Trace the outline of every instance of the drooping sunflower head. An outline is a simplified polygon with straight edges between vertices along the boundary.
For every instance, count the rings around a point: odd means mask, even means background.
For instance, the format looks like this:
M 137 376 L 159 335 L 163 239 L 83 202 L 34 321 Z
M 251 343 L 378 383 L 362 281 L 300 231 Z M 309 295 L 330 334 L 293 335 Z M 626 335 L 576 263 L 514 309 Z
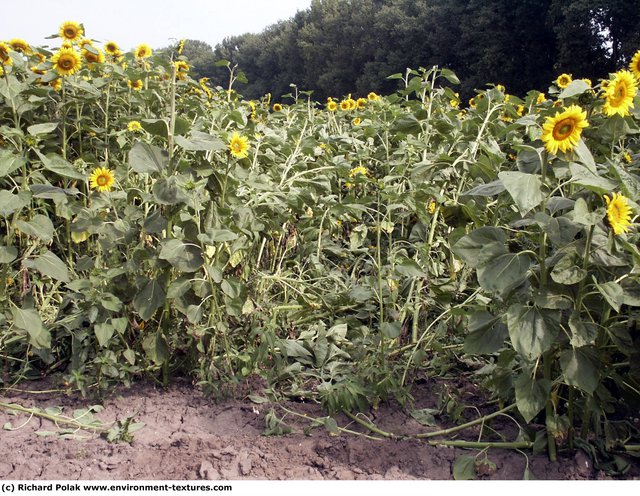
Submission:
M 100 192 L 109 192 L 112 188 L 115 181 L 115 177 L 112 171 L 105 167 L 98 167 L 91 172 L 90 179 L 90 187 Z
M 634 55 L 631 60 L 629 67 L 630 70 L 634 75 L 636 79 L 640 80 L 640 50 L 638 50 Z
M 31 48 L 29 44 L 25 40 L 17 38 L 9 40 L 9 45 L 16 51 L 27 55 L 31 54 Z
M 174 62 L 176 69 L 176 75 L 179 79 L 184 80 L 187 75 L 190 68 L 189 64 L 185 61 L 183 60 L 179 60 Z
M 127 83 L 130 88 L 135 91 L 139 91 L 143 88 L 143 84 L 142 80 L 138 79 L 139 80 L 128 80 Z
M 556 80 L 556 85 L 561 89 L 563 89 L 567 87 L 572 81 L 572 77 L 570 74 L 562 73 Z
M 101 64 L 105 62 L 105 58 L 104 54 L 101 50 L 94 47 L 90 45 L 90 48 L 83 49 L 82 54 L 85 60 L 89 64 L 99 63 Z
M 138 132 L 142 130 L 142 127 L 139 121 L 133 120 L 135 121 L 130 121 L 127 126 L 128 131 L 133 132 Z
M 152 50 L 150 46 L 148 44 L 142 43 L 135 49 L 135 56 L 140 59 L 144 59 L 150 57 L 152 54 Z
M 546 97 L 544 93 L 539 93 L 536 99 L 536 103 L 539 105 L 544 103 L 546 101 Z
M 79 53 L 74 48 L 61 48 L 52 56 L 51 60 L 53 67 L 60 75 L 65 76 L 72 75 L 80 69 L 81 65 L 81 58 Z
M 613 193 L 611 198 L 604 196 L 607 205 L 606 218 L 606 223 L 613 231 L 615 235 L 619 235 L 628 232 L 631 222 L 631 217 L 632 211 L 629 205 L 626 197 L 619 193 Z
M 10 45 L 4 42 L 0 42 L 0 62 L 4 65 L 10 65 L 12 64 L 12 60 L 9 54 L 11 47 Z
M 181 39 L 178 45 L 177 52 L 180 56 L 182 54 L 184 47 L 186 39 Z
M 633 108 L 633 100 L 637 92 L 637 84 L 632 73 L 626 70 L 621 70 L 614 75 L 614 79 L 607 84 L 604 96 L 605 102 L 603 108 L 604 113 L 608 116 L 612 116 L 617 114 L 623 117 L 630 114 L 630 108 Z
M 59 32 L 59 36 L 65 40 L 72 42 L 79 41 L 84 34 L 84 30 L 81 24 L 73 21 L 65 21 L 60 25 Z
M 228 147 L 232 156 L 236 158 L 246 158 L 248 155 L 249 146 L 247 137 L 242 136 L 235 132 L 232 136 L 228 144 Z
M 276 102 L 273 106 L 273 111 L 276 112 L 281 112 L 283 108 L 281 104 L 277 103 Z
M 577 105 L 571 105 L 562 112 L 557 112 L 554 117 L 548 117 L 543 126 L 542 140 L 548 152 L 557 155 L 558 150 L 565 152 L 573 150 L 580 138 L 582 130 L 589 125 L 586 118 L 586 111 L 584 111 Z

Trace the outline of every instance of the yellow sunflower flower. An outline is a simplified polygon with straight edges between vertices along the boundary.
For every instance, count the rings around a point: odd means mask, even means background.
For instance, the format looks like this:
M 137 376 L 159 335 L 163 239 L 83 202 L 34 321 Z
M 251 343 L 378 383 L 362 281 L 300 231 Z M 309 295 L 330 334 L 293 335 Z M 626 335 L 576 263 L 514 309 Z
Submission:
M 52 87 L 54 91 L 60 91 L 62 87 L 62 79 L 60 78 L 58 78 L 50 82 L 50 86 Z
M 135 50 L 135 56 L 140 59 L 144 59 L 149 57 L 152 55 L 152 51 L 151 47 L 147 44 L 144 43 L 139 45 L 138 46 Z
M 81 65 L 81 58 L 79 53 L 75 49 L 69 48 L 62 48 L 54 54 L 51 59 L 54 68 L 60 75 L 65 76 L 72 75 L 80 69 Z
M 381 97 L 374 92 L 370 92 L 367 96 L 367 99 L 370 101 L 374 101 L 379 99 Z
M 142 130 L 142 127 L 139 121 L 133 120 L 135 121 L 130 121 L 127 126 L 128 131 L 133 132 L 138 132 Z
M 632 73 L 626 70 L 621 70 L 616 73 L 614 79 L 607 84 L 606 91 L 604 95 L 605 101 L 603 108 L 604 113 L 608 116 L 612 116 L 617 114 L 623 117 L 631 114 L 629 108 L 633 108 L 633 99 L 637 92 L 637 85 Z
M 361 119 L 358 117 L 357 117 L 353 119 L 352 124 L 355 126 L 357 126 L 361 124 Z
M 640 50 L 638 50 L 633 56 L 629 66 L 630 71 L 633 73 L 636 78 L 636 79 L 640 80 Z
M 628 152 L 624 152 L 622 156 L 623 159 L 625 163 L 629 164 L 632 163 L 633 160 L 631 156 Z
M 17 38 L 9 40 L 9 44 L 12 48 L 14 50 L 23 54 L 27 55 L 31 54 L 31 48 L 29 44 L 25 40 Z
M 349 99 L 348 97 L 347 102 L 349 106 L 349 110 L 355 110 L 357 107 L 357 103 L 354 99 L 353 100 L 349 94 Z
M 186 76 L 190 68 L 189 64 L 185 61 L 183 60 L 179 60 L 174 62 L 174 64 L 176 68 L 176 76 L 181 80 L 185 79 Z
M 367 99 L 363 98 L 358 98 L 356 101 L 356 105 L 359 110 L 363 109 L 366 107 Z
M 135 91 L 139 91 L 143 88 L 143 84 L 142 80 L 137 79 L 139 80 L 128 80 L 127 83 L 128 86 Z
M 276 112 L 281 112 L 283 108 L 281 104 L 277 103 L 273 105 L 273 111 Z
M 111 189 L 115 181 L 115 177 L 112 171 L 104 167 L 98 167 L 91 172 L 90 179 L 90 187 L 99 191 L 100 192 L 109 192 Z
M 121 53 L 119 45 L 116 42 L 112 41 L 108 41 L 108 42 L 104 44 L 104 49 L 106 53 L 113 56 L 118 55 Z
M 560 89 L 563 89 L 567 87 L 572 81 L 572 76 L 569 74 L 564 73 L 559 76 L 558 77 L 555 82 Z
M 332 100 L 327 103 L 326 107 L 330 112 L 334 112 L 337 110 L 338 106 L 338 104 L 334 101 Z
M 0 62 L 4 65 L 11 65 L 13 61 L 12 60 L 9 54 L 9 53 L 11 49 L 10 45 L 4 42 L 0 42 Z
M 546 101 L 546 97 L 544 93 L 539 93 L 539 94 L 536 99 L 536 103 L 539 105 L 544 103 Z
M 84 48 L 82 52 L 83 57 L 88 64 L 92 64 L 99 63 L 101 64 L 105 62 L 105 57 L 103 52 L 99 49 L 92 47 L 91 46 L 91 50 Z
M 631 221 L 631 217 L 632 211 L 628 204 L 626 197 L 619 193 L 613 193 L 611 198 L 604 196 L 607 205 L 606 222 L 613 231 L 615 235 L 619 235 L 628 232 Z
M 565 152 L 573 150 L 581 136 L 582 129 L 589 126 L 586 117 L 586 112 L 576 105 L 572 105 L 562 112 L 557 112 L 554 117 L 548 117 L 543 126 L 542 140 L 548 152 L 557 155 L 558 150 Z
M 232 156 L 236 158 L 245 158 L 248 156 L 248 152 L 249 146 L 247 137 L 241 136 L 236 132 L 234 132 L 228 144 L 228 147 Z
M 61 24 L 59 31 L 59 36 L 62 38 L 71 42 L 77 41 L 83 36 L 84 32 L 83 27 L 79 23 L 72 21 L 66 21 Z
M 340 110 L 344 111 L 348 111 L 350 109 L 350 105 L 348 101 L 349 100 L 342 100 L 340 103 Z

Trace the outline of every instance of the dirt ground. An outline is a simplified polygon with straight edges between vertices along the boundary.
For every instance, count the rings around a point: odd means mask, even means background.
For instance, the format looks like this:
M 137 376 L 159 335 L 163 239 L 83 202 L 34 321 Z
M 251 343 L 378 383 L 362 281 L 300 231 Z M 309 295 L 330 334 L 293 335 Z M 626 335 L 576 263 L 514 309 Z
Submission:
M 148 384 L 137 384 L 130 388 L 121 388 L 102 401 L 103 411 L 94 416 L 107 422 L 135 414 L 136 421 L 145 423 L 145 427 L 135 432 L 133 442 L 111 443 L 97 435 L 83 432 L 87 440 L 65 439 L 57 435 L 41 437 L 35 431 L 56 431 L 56 426 L 51 421 L 23 414 L 13 415 L 0 408 L 0 426 L 9 421 L 15 430 L 0 430 L 0 478 L 22 480 L 123 480 L 144 479 L 148 480 L 327 479 L 349 480 L 353 479 L 432 480 L 452 479 L 452 465 L 459 455 L 478 453 L 474 451 L 432 446 L 417 440 L 372 440 L 358 435 L 342 433 L 333 436 L 323 427 L 304 432 L 309 423 L 302 418 L 289 414 L 285 420 L 294 430 L 287 436 L 264 436 L 265 417 L 271 406 L 252 402 L 246 397 L 216 402 L 186 381 L 176 381 L 167 390 Z M 561 458 L 557 463 L 550 463 L 545 455 L 533 456 L 528 452 L 530 472 L 538 479 L 600 479 L 609 477 L 594 469 L 589 459 L 580 452 Z M 63 413 L 70 414 L 74 409 L 96 404 L 96 400 L 83 399 L 74 395 L 24 393 L 0 389 L 0 401 L 28 407 L 64 407 Z M 495 472 L 479 477 L 493 479 L 523 479 L 526 457 L 517 451 L 492 449 L 488 457 L 496 466 Z M 398 408 L 383 405 L 374 414 L 376 424 L 390 431 L 404 433 L 428 430 Z M 292 410 L 315 418 L 324 415 L 317 405 L 293 402 L 284 406 Z M 427 408 L 434 400 L 427 394 L 416 398 L 416 407 Z M 339 426 L 365 432 L 345 417 L 337 418 Z M 47 389 L 51 384 L 29 383 L 18 387 L 36 390 Z M 631 479 L 640 477 L 640 467 L 636 464 L 624 478 Z

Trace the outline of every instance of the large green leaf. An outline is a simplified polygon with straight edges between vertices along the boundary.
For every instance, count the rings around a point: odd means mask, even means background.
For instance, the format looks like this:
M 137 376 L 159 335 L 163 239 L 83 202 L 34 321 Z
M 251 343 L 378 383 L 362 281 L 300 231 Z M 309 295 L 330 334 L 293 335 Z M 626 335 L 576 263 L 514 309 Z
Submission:
M 65 263 L 56 255 L 50 251 L 45 252 L 45 253 L 25 262 L 26 266 L 35 268 L 37 270 L 42 274 L 56 280 L 66 283 L 70 281 L 69 272 Z
M 164 304 L 166 296 L 161 284 L 155 280 L 149 281 L 135 297 L 133 301 L 134 308 L 139 314 L 142 319 L 146 321 L 150 319 L 158 308 Z
M 158 173 L 163 171 L 169 166 L 169 158 L 167 152 L 157 146 L 142 142 L 137 142 L 132 148 L 129 153 L 129 164 L 132 169 L 139 173 Z
M 574 252 L 566 255 L 560 259 L 551 272 L 552 279 L 557 283 L 567 285 L 571 285 L 576 284 L 586 277 L 587 271 L 578 266 L 580 262 L 579 256 Z
M 619 312 L 621 307 L 624 302 L 624 292 L 621 286 L 617 282 L 610 281 L 610 282 L 599 284 L 596 282 L 595 284 L 599 292 L 603 295 L 605 299 L 613 309 Z
M 617 189 L 617 183 L 616 183 L 598 175 L 590 170 L 582 164 L 570 163 L 569 165 L 572 176 L 572 182 L 582 186 L 601 195 L 609 193 Z
M 19 211 L 29 203 L 30 193 L 26 191 L 22 191 L 17 194 L 14 194 L 6 190 L 0 190 L 0 216 L 8 216 L 15 212 Z
M 214 229 L 208 228 L 205 233 L 198 235 L 198 239 L 204 243 L 212 245 L 216 243 L 222 242 L 233 241 L 237 239 L 238 235 L 230 230 L 224 229 Z
M 39 349 L 51 349 L 51 336 L 49 331 L 44 325 L 38 312 L 33 309 L 27 309 L 25 310 L 16 308 L 13 310 L 14 322 L 15 327 L 27 332 L 29 336 L 29 343 L 33 346 Z
M 620 182 L 620 187 L 624 195 L 636 202 L 640 200 L 640 179 L 636 176 L 629 173 L 621 165 L 614 162 L 610 162 L 611 168 L 619 180 Z
M 0 262 L 5 264 L 10 263 L 17 258 L 18 252 L 17 247 L 7 246 L 0 246 Z
M 159 258 L 169 261 L 169 263 L 181 272 L 194 272 L 203 265 L 204 261 L 201 250 L 199 246 L 176 239 L 172 239 L 163 243 Z
M 49 123 L 45 123 L 32 125 L 27 128 L 27 131 L 30 135 L 35 136 L 42 134 L 47 134 L 53 131 L 58 127 L 59 123 L 57 122 L 51 122 Z
M 560 99 L 565 99 L 582 94 L 590 89 L 590 87 L 584 80 L 580 79 L 573 80 L 566 88 L 565 87 L 558 97 Z
M 506 253 L 494 257 L 487 261 L 480 267 L 477 270 L 478 281 L 481 286 L 488 291 L 503 294 L 513 289 L 525 281 L 528 270 L 531 264 L 531 260 L 528 254 L 520 254 Z
M 453 252 L 473 268 L 478 267 L 497 256 L 508 252 L 504 245 L 507 240 L 506 236 L 502 230 L 498 228 L 485 226 L 475 230 L 460 239 L 452 248 Z
M 86 178 L 85 174 L 78 171 L 67 161 L 62 156 L 52 153 L 45 155 L 36 150 L 36 152 L 42 162 L 44 168 L 62 177 L 84 181 Z
M 569 326 L 572 333 L 570 344 L 575 347 L 580 347 L 594 344 L 598 334 L 598 325 L 592 322 L 585 322 L 581 320 L 580 312 L 574 311 L 569 319 Z
M 159 365 L 164 363 L 169 357 L 169 350 L 165 339 L 160 331 L 158 331 L 145 337 L 142 343 L 142 346 L 147 356 L 157 364 Z
M 543 195 L 541 189 L 541 182 L 539 176 L 535 174 L 531 174 L 515 171 L 507 171 L 498 173 L 498 176 L 515 202 L 521 214 L 524 215 L 541 203 L 543 199 Z
M 40 214 L 36 214 L 29 222 L 20 220 L 16 222 L 16 227 L 22 232 L 48 243 L 53 239 L 54 226 L 48 216 Z
M 552 310 L 542 309 L 526 306 L 517 303 L 510 306 L 507 313 L 507 323 L 510 338 L 514 348 L 519 354 L 530 360 L 536 360 L 539 356 L 550 348 L 558 333 L 559 327 L 559 312 Z
M 162 178 L 157 181 L 156 182 L 153 187 L 153 194 L 158 204 L 167 205 L 174 205 L 180 203 L 185 203 L 188 201 L 188 197 L 185 191 L 178 185 L 176 176 L 172 176 L 168 178 Z
M 592 395 L 600 381 L 600 375 L 599 370 L 600 366 L 597 355 L 591 347 L 583 347 L 581 348 L 573 348 L 562 353 L 559 360 L 565 382 L 569 385 L 575 386 Z
M 548 399 L 551 388 L 551 381 L 544 379 L 534 380 L 529 373 L 525 373 L 520 374 L 514 383 L 516 400 L 517 407 L 526 422 L 529 423 L 544 407 Z
M 503 346 L 508 334 L 506 326 L 496 317 L 486 311 L 480 311 L 473 314 L 469 317 L 468 327 L 469 333 L 466 337 L 464 343 L 464 352 L 470 354 L 489 354 L 497 352 Z
M 97 338 L 98 342 L 101 347 L 106 347 L 109 341 L 113 335 L 115 331 L 114 327 L 109 323 L 98 323 L 100 324 L 95 324 L 94 329 L 95 334 Z
M 0 149 L 0 177 L 2 177 L 10 174 L 21 167 L 26 161 L 24 157 L 13 153 L 9 150 L 4 149 Z
M 203 132 L 195 131 L 191 133 L 188 139 L 181 136 L 175 136 L 175 142 L 180 146 L 186 150 L 193 151 L 225 150 L 227 146 L 222 140 L 217 137 Z

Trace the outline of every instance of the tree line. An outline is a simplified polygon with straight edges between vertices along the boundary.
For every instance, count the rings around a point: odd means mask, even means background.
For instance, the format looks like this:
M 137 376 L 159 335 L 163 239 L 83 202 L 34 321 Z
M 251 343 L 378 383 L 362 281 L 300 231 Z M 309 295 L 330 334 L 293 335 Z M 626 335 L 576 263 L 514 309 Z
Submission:
M 313 0 L 311 6 L 289 19 L 270 26 L 260 33 L 248 33 L 227 38 L 213 48 L 202 41 L 186 40 L 183 53 L 190 59 L 193 77 L 209 77 L 215 84 L 226 86 L 229 76 L 228 68 L 215 63 L 223 59 L 243 73 L 234 87 L 247 98 L 257 98 L 270 92 L 276 99 L 292 91 L 291 84 L 302 90 L 312 90 L 314 99 L 323 100 L 330 96 L 339 98 L 350 93 L 361 95 L 373 91 L 383 94 L 396 90 L 398 82 L 386 77 L 406 69 L 437 65 L 454 70 L 461 81 L 460 92 L 464 97 L 489 83 L 505 85 L 508 92 L 520 95 L 533 88 L 544 91 L 561 72 L 595 80 L 620 68 L 640 46 L 640 0 Z

